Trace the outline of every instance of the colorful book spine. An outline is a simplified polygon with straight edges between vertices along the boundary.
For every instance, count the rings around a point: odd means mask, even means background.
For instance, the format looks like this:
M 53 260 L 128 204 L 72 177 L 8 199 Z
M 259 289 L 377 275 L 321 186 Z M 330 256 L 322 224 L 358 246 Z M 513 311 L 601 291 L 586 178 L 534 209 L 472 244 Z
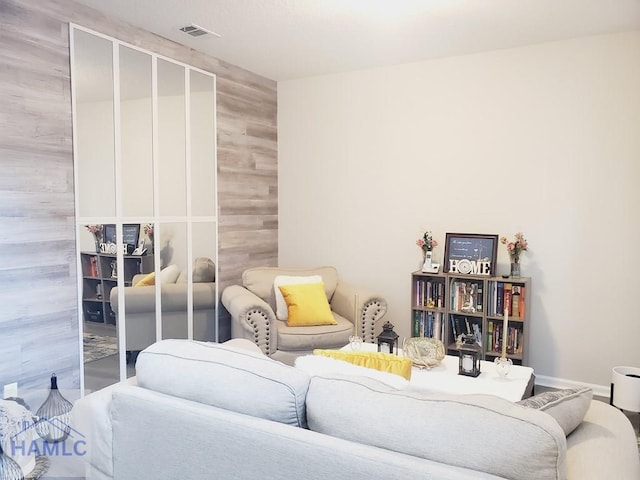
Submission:
M 503 309 L 507 310 L 509 315 L 512 316 L 512 306 L 511 302 L 512 294 L 512 284 L 508 283 L 504 283 L 504 294 Z

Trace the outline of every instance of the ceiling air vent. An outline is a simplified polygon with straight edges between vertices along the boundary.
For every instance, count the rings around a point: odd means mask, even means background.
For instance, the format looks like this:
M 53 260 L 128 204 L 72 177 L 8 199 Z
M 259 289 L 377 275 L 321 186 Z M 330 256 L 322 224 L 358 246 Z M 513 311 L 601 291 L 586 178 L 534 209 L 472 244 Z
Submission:
M 221 37 L 221 35 L 215 32 L 211 31 L 199 26 L 194 24 L 191 24 L 180 28 L 179 30 L 185 33 L 194 37 L 198 37 L 209 34 L 217 37 Z

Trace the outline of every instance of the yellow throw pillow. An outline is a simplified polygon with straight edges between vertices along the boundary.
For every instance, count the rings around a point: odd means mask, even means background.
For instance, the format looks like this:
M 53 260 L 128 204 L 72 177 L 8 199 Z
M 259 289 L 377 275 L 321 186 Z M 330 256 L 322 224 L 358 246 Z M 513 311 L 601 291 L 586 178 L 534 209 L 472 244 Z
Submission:
M 349 352 L 337 350 L 330 350 L 316 349 L 312 352 L 316 355 L 320 355 L 344 361 L 360 366 L 375 369 L 379 371 L 395 374 L 401 376 L 407 380 L 411 380 L 412 364 L 410 358 L 400 357 L 392 354 L 377 352 Z
M 151 272 L 135 284 L 134 287 L 147 286 L 155 285 L 155 272 Z
M 311 284 L 289 285 L 282 285 L 278 287 L 282 293 L 286 303 L 288 312 L 287 325 L 292 326 L 336 325 L 337 323 L 331 311 L 324 289 L 324 283 L 315 283 Z

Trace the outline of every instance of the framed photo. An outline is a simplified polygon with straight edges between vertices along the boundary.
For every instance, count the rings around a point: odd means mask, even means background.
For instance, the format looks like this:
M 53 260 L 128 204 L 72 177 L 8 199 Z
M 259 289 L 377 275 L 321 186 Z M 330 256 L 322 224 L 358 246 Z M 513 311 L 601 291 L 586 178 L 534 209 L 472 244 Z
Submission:
M 498 235 L 454 233 L 446 233 L 444 261 L 444 272 L 467 274 L 491 275 L 495 274 L 497 253 Z
M 139 236 L 140 230 L 140 224 L 123 224 L 123 243 L 126 247 L 128 252 L 132 252 L 138 245 Z
M 116 228 L 115 224 L 106 224 L 104 225 L 103 236 L 103 241 L 108 244 L 111 243 L 115 244 L 116 242 Z
M 140 230 L 140 224 L 123 224 L 123 244 L 125 248 L 125 251 L 133 251 L 138 245 Z M 116 225 L 112 224 L 106 224 L 104 227 L 104 242 L 107 244 L 116 244 Z

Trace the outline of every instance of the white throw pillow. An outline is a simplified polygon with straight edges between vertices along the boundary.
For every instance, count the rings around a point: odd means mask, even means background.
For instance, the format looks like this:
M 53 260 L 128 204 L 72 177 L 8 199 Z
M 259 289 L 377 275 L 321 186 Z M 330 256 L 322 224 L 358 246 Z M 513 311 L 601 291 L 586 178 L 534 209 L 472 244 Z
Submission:
M 176 283 L 177 279 L 180 274 L 180 269 L 176 264 L 172 264 L 161 270 L 160 275 L 160 284 Z
M 288 318 L 288 308 L 283 295 L 278 287 L 281 285 L 294 285 L 318 283 L 322 282 L 322 277 L 319 275 L 305 276 L 293 276 L 277 275 L 274 280 L 274 289 L 276 305 L 276 316 L 279 320 L 286 321 Z

